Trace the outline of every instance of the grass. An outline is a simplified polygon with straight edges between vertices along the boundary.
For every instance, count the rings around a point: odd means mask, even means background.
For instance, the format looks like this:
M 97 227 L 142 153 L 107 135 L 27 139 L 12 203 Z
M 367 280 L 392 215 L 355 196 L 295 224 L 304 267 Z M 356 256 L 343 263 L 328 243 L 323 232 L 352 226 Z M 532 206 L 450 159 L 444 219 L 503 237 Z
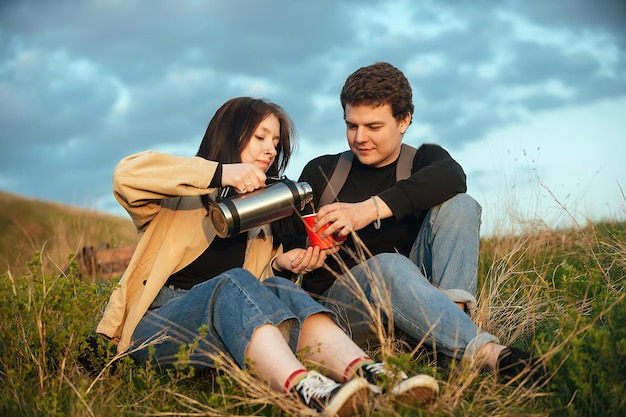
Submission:
M 305 410 L 295 401 L 270 390 L 247 372 L 239 369 L 226 357 L 208 353 L 219 365 L 217 371 L 199 373 L 184 363 L 194 343 L 180 348 L 178 367 L 166 371 L 134 364 L 128 356 L 116 357 L 113 346 L 91 336 L 116 279 L 81 279 L 75 264 L 64 274 L 60 272 L 80 245 L 108 241 L 125 245 L 135 238 L 130 223 L 89 212 L 85 213 L 30 201 L 7 202 L 10 196 L 0 195 L 3 209 L 15 214 L 3 217 L 1 248 L 4 271 L 0 276 L 0 402 L 1 416 L 147 416 L 304 415 Z M 479 305 L 475 320 L 480 327 L 498 336 L 502 342 L 537 352 L 544 360 L 552 378 L 543 384 L 523 383 L 505 384 L 475 367 L 463 366 L 419 349 L 412 351 L 379 323 L 375 325 L 381 344 L 370 354 L 393 363 L 410 374 L 427 373 L 440 381 L 440 398 L 426 408 L 399 405 L 386 398 L 376 398 L 365 416 L 431 416 L 620 416 L 626 408 L 626 306 L 624 286 L 626 274 L 626 222 L 608 221 L 562 230 L 552 230 L 540 224 L 527 225 L 520 233 L 482 238 L 479 265 Z
M 8 270 L 17 275 L 25 274 L 29 269 L 29 263 L 35 253 L 42 253 L 41 266 L 44 272 L 55 272 L 67 264 L 68 254 L 77 252 L 83 246 L 99 247 L 102 243 L 107 243 L 112 247 L 122 247 L 136 244 L 136 233 L 132 222 L 128 219 L 80 209 L 53 203 L 19 197 L 11 194 L 0 192 L 0 271 Z

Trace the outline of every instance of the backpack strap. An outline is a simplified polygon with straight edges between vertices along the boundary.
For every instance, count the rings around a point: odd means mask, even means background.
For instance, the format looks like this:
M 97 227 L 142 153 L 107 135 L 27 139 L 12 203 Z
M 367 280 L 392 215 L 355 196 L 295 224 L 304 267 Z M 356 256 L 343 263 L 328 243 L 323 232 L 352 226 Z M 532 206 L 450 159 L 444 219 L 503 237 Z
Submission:
M 341 153 L 339 157 L 336 165 L 328 183 L 325 188 L 319 200 L 318 207 L 334 202 L 339 192 L 342 188 L 349 174 L 354 156 L 353 152 L 349 150 Z M 418 149 L 406 144 L 402 144 L 399 157 L 396 168 L 396 182 L 407 178 L 411 176 L 413 160 Z
M 402 180 L 409 178 L 411 175 L 413 164 L 413 162 L 417 149 L 409 145 L 403 143 L 401 146 L 401 149 L 399 157 L 396 168 L 396 182 Z
M 344 185 L 351 168 L 354 155 L 352 151 L 348 150 L 341 153 L 330 179 L 321 196 L 318 204 L 318 208 L 333 202 L 336 199 L 337 195 Z

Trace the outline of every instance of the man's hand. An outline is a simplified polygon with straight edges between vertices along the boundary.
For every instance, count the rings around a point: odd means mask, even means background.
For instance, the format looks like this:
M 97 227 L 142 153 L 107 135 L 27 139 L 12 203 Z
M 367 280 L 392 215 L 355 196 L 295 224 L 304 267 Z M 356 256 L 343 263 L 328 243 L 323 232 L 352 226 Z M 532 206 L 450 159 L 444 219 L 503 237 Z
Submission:
M 359 203 L 343 203 L 339 202 L 326 205 L 319 209 L 316 218 L 316 223 L 312 230 L 316 231 L 326 223 L 330 223 L 329 227 L 320 235 L 322 239 L 336 232 L 340 237 L 346 237 L 353 231 L 357 231 L 376 221 L 378 218 L 383 219 L 392 216 L 392 212 L 384 201 L 375 196 Z M 378 207 L 378 211 L 372 198 L 377 198 Z

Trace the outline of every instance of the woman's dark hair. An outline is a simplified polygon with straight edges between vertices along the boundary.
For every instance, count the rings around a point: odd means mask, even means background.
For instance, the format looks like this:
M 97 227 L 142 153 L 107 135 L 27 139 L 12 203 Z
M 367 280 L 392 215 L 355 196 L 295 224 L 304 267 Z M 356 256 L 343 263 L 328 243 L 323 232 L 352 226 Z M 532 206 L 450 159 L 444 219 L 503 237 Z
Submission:
M 209 123 L 198 151 L 196 155 L 206 159 L 227 164 L 241 162 L 241 153 L 248 144 L 259 124 L 270 115 L 274 115 L 278 118 L 280 126 L 280 138 L 276 149 L 277 153 L 276 157 L 266 174 L 272 176 L 282 175 L 287 166 L 292 153 L 296 137 L 292 121 L 280 106 L 263 99 L 257 99 L 249 97 L 237 97 L 226 102 L 219 108 Z
M 341 104 L 345 114 L 346 105 L 373 105 L 380 106 L 386 104 L 390 105 L 394 118 L 399 121 L 409 114 L 413 115 L 414 109 L 412 98 L 412 89 L 409 82 L 401 71 L 390 64 L 385 62 L 379 62 L 374 64 L 360 68 L 350 75 L 345 82 L 340 95 Z

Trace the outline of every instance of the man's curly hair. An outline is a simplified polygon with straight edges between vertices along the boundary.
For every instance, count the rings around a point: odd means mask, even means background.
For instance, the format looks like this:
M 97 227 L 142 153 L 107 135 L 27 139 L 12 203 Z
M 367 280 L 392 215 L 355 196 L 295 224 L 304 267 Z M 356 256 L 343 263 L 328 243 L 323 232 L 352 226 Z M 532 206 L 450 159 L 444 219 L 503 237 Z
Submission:
M 399 69 L 386 62 L 378 62 L 371 65 L 360 68 L 354 72 L 347 78 L 340 95 L 341 104 L 345 114 L 346 105 L 371 105 L 378 106 L 389 104 L 392 110 L 393 115 L 396 120 L 401 120 L 408 114 L 413 114 L 414 108 L 412 97 L 412 89 L 407 79 Z

